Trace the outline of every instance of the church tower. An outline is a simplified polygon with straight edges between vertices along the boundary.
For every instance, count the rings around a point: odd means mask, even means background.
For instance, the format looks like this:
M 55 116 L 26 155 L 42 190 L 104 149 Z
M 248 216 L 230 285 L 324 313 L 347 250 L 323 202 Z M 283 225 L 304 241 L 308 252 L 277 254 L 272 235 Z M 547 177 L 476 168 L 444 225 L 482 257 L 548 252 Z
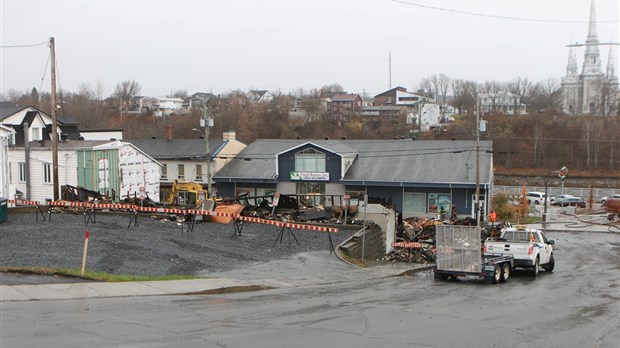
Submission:
M 581 98 L 582 92 L 582 83 L 578 72 L 578 68 L 575 50 L 574 47 L 570 47 L 567 67 L 566 70 L 566 76 L 561 79 L 562 93 L 562 108 L 565 113 L 571 114 L 575 114 L 582 102 Z
M 598 44 L 599 44 L 596 27 L 595 1 L 591 0 L 591 5 L 589 23 L 588 35 L 586 41 L 586 48 L 582 70 L 582 74 L 587 75 L 602 75 L 599 48 Z
M 587 37 L 585 43 L 585 52 L 581 73 L 577 74 L 577 61 L 574 48 L 582 45 L 570 46 L 569 58 L 565 77 L 561 79 L 562 95 L 562 111 L 570 115 L 591 114 L 595 115 L 610 114 L 610 108 L 614 108 L 614 102 L 609 102 L 618 99 L 618 79 L 615 75 L 615 69 L 613 57 L 613 51 L 611 46 L 606 71 L 603 73 L 596 24 L 596 15 L 595 0 L 591 0 L 590 12 Z

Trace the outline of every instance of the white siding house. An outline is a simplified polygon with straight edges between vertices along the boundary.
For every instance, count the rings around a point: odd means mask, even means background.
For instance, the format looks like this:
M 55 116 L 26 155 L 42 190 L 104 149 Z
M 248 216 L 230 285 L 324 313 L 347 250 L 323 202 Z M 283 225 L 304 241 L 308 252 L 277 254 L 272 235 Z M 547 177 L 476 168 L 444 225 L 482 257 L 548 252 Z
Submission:
M 29 148 L 29 160 L 27 161 L 24 147 L 14 147 L 9 149 L 8 154 L 10 178 L 9 183 L 9 199 L 28 199 L 44 203 L 48 200 L 53 200 L 53 165 L 52 152 L 50 146 L 39 146 L 39 142 L 31 142 Z M 75 150 L 67 149 L 62 149 L 59 144 L 58 157 L 58 173 L 59 185 L 68 185 L 77 186 L 77 173 L 76 169 L 77 165 Z M 28 168 L 25 167 L 28 162 Z
M 9 147 L 13 145 L 14 141 L 14 133 L 13 129 L 2 125 L 0 125 L 0 191 L 0 197 L 8 198 L 12 198 L 9 193 L 9 176 L 10 178 L 8 153 Z
M 58 168 L 59 190 L 63 185 L 78 186 L 107 195 L 113 191 L 116 198 L 125 199 L 129 193 L 140 192 L 140 187 L 144 187 L 150 198 L 159 201 L 159 180 L 161 168 L 160 164 L 131 144 L 118 141 L 65 141 L 58 144 Z M 30 142 L 28 147 L 11 147 L 8 152 L 9 182 L 9 198 L 34 200 L 42 203 L 53 200 L 54 196 L 53 187 L 53 161 L 52 146 L 50 141 L 43 142 Z M 30 153 L 26 159 L 26 152 Z

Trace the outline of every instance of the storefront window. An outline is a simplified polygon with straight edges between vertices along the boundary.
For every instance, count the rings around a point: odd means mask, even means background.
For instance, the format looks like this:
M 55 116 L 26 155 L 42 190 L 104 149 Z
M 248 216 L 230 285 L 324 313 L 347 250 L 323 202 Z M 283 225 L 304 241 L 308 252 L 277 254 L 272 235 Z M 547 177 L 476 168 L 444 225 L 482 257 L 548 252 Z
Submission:
M 426 213 L 426 203 L 425 205 L 426 195 L 423 193 L 405 193 L 404 196 L 403 209 L 403 213 L 409 214 L 414 213 Z
M 428 195 L 428 213 L 439 213 L 442 207 L 448 215 L 451 210 L 451 198 L 450 194 L 440 194 L 432 193 Z
M 298 196 L 300 200 L 300 203 L 308 207 L 320 205 L 325 205 L 325 183 L 305 182 L 300 182 L 296 184 L 296 191 Z

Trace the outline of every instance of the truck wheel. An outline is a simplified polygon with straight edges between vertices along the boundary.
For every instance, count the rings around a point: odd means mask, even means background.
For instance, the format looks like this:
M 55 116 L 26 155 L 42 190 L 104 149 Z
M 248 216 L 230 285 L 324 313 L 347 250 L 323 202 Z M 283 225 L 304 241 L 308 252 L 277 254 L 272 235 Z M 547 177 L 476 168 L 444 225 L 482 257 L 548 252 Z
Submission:
M 505 282 L 509 279 L 511 271 L 509 263 L 504 263 L 502 267 L 501 278 L 501 282 Z
M 536 277 L 539 275 L 539 257 L 537 257 L 535 261 L 535 263 L 532 270 L 532 275 Z
M 550 257 L 549 263 L 543 266 L 544 270 L 548 272 L 552 272 L 554 268 L 554 260 L 553 253 Z
M 495 266 L 493 277 L 493 283 L 497 283 L 501 281 L 502 279 L 502 269 L 500 265 L 499 264 Z

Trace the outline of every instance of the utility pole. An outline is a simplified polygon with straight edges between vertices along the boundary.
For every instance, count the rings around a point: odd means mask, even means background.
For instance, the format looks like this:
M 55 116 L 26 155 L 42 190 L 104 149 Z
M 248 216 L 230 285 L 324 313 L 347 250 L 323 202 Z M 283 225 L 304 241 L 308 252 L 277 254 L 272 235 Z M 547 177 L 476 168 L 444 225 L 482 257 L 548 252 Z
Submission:
M 207 104 L 206 106 L 207 101 L 205 100 L 205 104 L 203 109 L 204 115 L 204 119 L 200 121 L 202 122 L 204 127 L 205 145 L 206 153 L 207 189 L 207 194 L 208 198 L 211 198 L 212 192 L 211 169 L 210 161 L 211 162 L 210 156 L 209 139 L 209 127 L 213 125 L 213 119 L 208 118 L 207 111 Z
M 57 112 L 56 89 L 56 73 L 55 68 L 56 64 L 55 57 L 55 44 L 54 37 L 50 37 L 50 43 L 51 83 L 51 105 L 52 127 L 52 139 L 53 173 L 53 201 L 59 201 L 59 187 L 58 164 L 58 145 L 57 122 Z
M 477 108 L 476 115 L 476 188 L 475 192 L 476 198 L 476 220 L 479 226 L 481 225 L 480 202 L 480 128 L 480 98 L 478 95 L 477 100 L 476 107 Z

